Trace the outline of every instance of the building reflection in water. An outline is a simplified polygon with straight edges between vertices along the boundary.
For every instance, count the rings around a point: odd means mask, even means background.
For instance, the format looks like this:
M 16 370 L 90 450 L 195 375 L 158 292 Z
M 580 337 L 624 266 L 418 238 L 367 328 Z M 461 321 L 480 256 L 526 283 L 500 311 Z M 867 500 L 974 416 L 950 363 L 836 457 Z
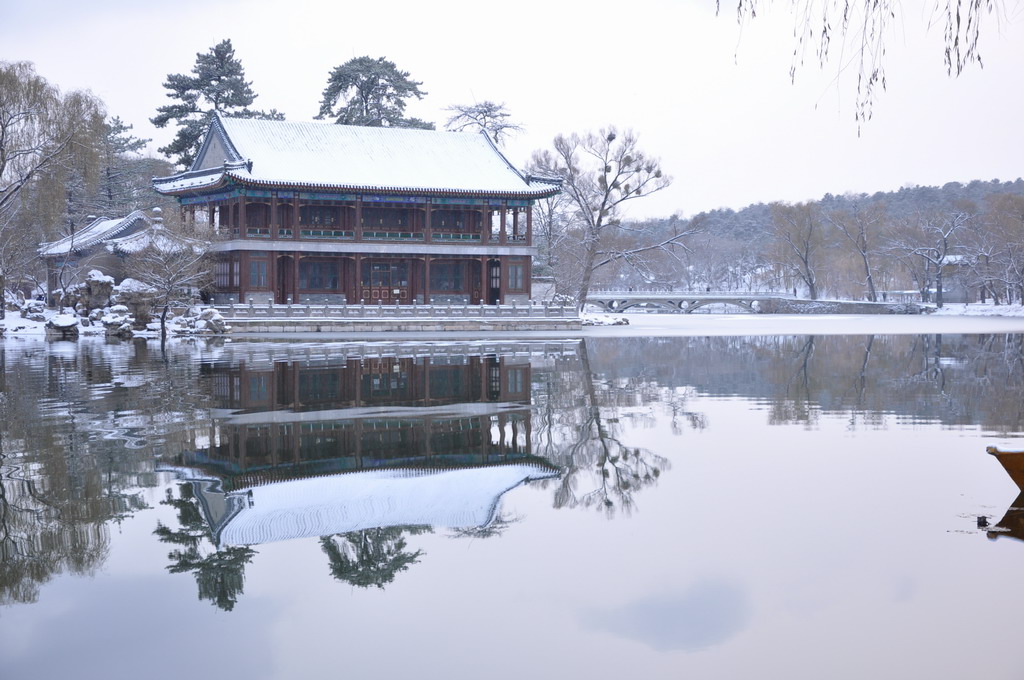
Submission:
M 172 468 L 190 483 L 216 546 L 251 545 L 293 538 L 319 536 L 395 526 L 482 527 L 496 520 L 501 495 L 526 481 L 558 476 L 555 466 L 530 454 L 531 358 L 513 355 L 465 355 L 346 357 L 340 359 L 299 357 L 209 365 L 208 375 L 216 406 L 207 447 L 177 455 Z
M 1017 486 L 1020 492 L 1016 498 L 1007 509 L 1003 516 L 988 532 L 988 537 L 994 539 L 1005 536 L 1009 536 L 1024 541 L 1024 450 L 1004 450 L 990 445 L 987 450 L 990 454 L 994 455 Z

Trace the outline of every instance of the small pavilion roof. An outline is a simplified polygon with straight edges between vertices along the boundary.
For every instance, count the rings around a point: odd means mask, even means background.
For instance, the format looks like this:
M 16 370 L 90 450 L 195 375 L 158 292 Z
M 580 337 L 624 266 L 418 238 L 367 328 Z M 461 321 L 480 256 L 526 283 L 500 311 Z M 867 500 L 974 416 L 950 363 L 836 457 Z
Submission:
M 164 228 L 162 224 L 153 224 L 146 228 L 132 233 L 124 237 L 107 240 L 104 245 L 110 252 L 120 255 L 130 255 L 141 251 L 151 246 L 164 253 L 178 252 L 190 247 L 197 254 L 209 249 L 209 243 L 177 235 Z
M 529 177 L 516 170 L 485 134 L 446 132 L 428 130 L 347 126 L 324 122 L 269 121 L 215 116 L 193 168 L 181 174 L 153 180 L 156 190 L 165 194 L 190 194 L 217 189 L 234 181 L 255 186 L 324 189 L 357 192 L 448 194 L 477 194 L 508 197 L 534 198 L 554 195 L 559 189 L 559 179 Z
M 72 235 L 56 241 L 41 244 L 38 250 L 40 257 L 54 257 L 85 250 L 99 243 L 108 241 L 135 228 L 144 228 L 152 225 L 152 219 L 141 210 L 137 210 L 122 218 L 99 217 Z

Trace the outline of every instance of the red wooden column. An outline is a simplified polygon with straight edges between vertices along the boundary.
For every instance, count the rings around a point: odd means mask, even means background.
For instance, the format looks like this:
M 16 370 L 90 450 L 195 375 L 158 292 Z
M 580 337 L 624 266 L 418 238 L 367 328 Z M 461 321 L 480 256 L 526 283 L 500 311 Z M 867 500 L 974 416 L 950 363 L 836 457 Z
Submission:
M 361 269 L 362 257 L 359 253 L 354 256 L 354 266 L 355 270 L 354 274 L 355 284 L 354 293 L 355 299 L 352 303 L 357 303 L 362 302 L 361 287 L 361 276 L 362 272 Z
M 355 216 L 354 237 L 356 241 L 363 241 L 362 209 L 363 202 L 362 200 L 362 196 L 357 196 L 355 204 Z
M 245 238 L 247 234 L 246 205 L 247 200 L 245 196 L 240 196 L 238 200 L 239 202 L 239 230 L 240 238 Z
M 503 202 L 500 215 L 500 220 L 499 243 L 503 245 L 507 244 L 508 240 L 507 230 L 507 205 Z
M 432 241 L 432 205 L 429 201 L 425 204 L 424 211 L 424 223 L 423 227 L 424 235 L 424 242 Z
M 488 258 L 485 256 L 480 256 L 480 301 L 488 304 L 489 289 L 488 268 L 487 262 Z
M 267 283 L 271 293 L 271 301 L 277 303 L 279 298 L 278 293 L 278 281 L 277 277 L 278 259 L 278 253 L 275 251 L 268 251 L 267 278 Z M 285 300 L 283 294 L 279 297 L 282 304 Z
M 346 264 L 345 279 L 345 295 L 347 304 L 353 304 L 358 301 L 359 285 L 357 267 L 358 269 L 357 256 L 354 255 L 343 260 Z
M 270 230 L 270 237 L 273 241 L 278 239 L 278 230 L 280 226 L 278 214 L 278 206 L 277 191 L 271 192 L 270 207 L 271 212 L 268 226 Z
M 250 269 L 250 257 L 249 252 L 244 250 L 240 252 L 239 265 L 239 300 L 242 304 L 248 302 L 247 296 L 249 283 Z
M 423 288 L 424 304 L 430 304 L 430 267 L 431 255 L 424 255 L 424 286 Z
M 532 205 L 528 205 L 526 209 L 526 245 L 531 247 L 532 243 Z
M 292 218 L 293 239 L 300 240 L 300 234 L 299 221 L 300 217 L 299 198 L 299 194 L 297 191 L 293 193 L 292 208 L 293 215 Z M 296 261 L 296 273 L 297 271 L 297 259 Z

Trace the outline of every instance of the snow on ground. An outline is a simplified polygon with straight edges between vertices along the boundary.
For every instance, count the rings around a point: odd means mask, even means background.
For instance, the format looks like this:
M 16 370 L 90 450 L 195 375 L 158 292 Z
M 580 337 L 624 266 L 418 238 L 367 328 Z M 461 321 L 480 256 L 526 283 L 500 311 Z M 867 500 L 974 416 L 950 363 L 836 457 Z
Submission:
M 976 304 L 946 304 L 942 309 L 935 309 L 933 314 L 945 316 L 992 316 L 1015 317 L 1024 317 L 1024 305 L 1006 305 Z
M 754 335 L 846 335 L 933 334 L 1024 333 L 1024 309 L 1021 305 L 999 306 L 976 304 L 968 305 L 947 305 L 942 309 L 926 315 L 786 315 L 738 313 L 734 314 L 668 314 L 646 313 L 604 314 L 586 313 L 582 316 L 595 322 L 584 326 L 584 334 L 590 336 L 731 336 Z M 615 320 L 624 317 L 629 325 L 616 325 Z
M 642 313 L 608 314 L 584 313 L 584 335 L 669 335 L 692 336 L 720 335 L 889 334 L 948 333 L 1024 333 L 1024 305 L 962 304 L 950 304 L 928 315 L 766 315 L 744 314 L 664 314 Z M 21 317 L 19 312 L 7 311 L 5 319 L 0 320 L 0 338 L 45 338 L 45 321 L 33 321 Z M 82 335 L 103 336 L 105 331 L 101 324 L 79 328 Z M 141 337 L 159 337 L 159 325 L 154 323 L 149 330 L 135 334 Z M 45 310 L 46 320 L 59 316 L 55 310 Z
M 21 317 L 20 311 L 7 311 L 4 319 L 0 319 L 0 339 L 6 338 L 33 338 L 40 339 L 46 337 L 46 323 L 52 320 L 62 326 L 72 320 L 81 318 L 76 315 L 68 313 L 60 313 L 56 310 L 47 309 L 43 312 L 45 320 L 39 321 Z M 158 320 L 149 323 L 145 330 L 135 330 L 133 334 L 136 337 L 151 339 L 160 337 L 160 325 Z M 79 326 L 79 335 L 84 336 L 105 336 L 106 330 L 101 322 L 94 322 L 89 326 Z M 175 335 L 175 330 L 180 331 L 176 334 L 181 336 L 180 330 L 175 328 L 169 319 L 168 324 L 168 335 Z M 113 307 L 111 311 L 122 309 L 127 317 L 127 307 Z
M 0 319 L 0 338 L 7 337 L 17 337 L 40 338 L 45 337 L 45 326 L 46 320 L 58 318 L 65 315 L 58 314 L 57 310 L 45 310 L 45 321 L 36 321 L 21 317 L 18 311 L 7 311 L 4 319 Z M 84 335 L 104 335 L 104 330 L 102 326 L 80 327 L 80 333 Z

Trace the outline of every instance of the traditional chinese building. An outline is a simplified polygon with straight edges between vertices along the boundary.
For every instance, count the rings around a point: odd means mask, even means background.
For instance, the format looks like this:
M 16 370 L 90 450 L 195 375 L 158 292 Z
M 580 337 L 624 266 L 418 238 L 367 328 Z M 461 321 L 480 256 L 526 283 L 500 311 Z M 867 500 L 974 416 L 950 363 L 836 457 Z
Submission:
M 157 192 L 178 197 L 186 219 L 208 222 L 216 235 L 215 302 L 393 304 L 432 303 L 505 304 L 529 300 L 533 238 L 532 203 L 559 192 L 558 182 L 524 175 L 515 169 L 485 134 L 347 126 L 328 123 L 250 120 L 215 116 L 193 167 L 182 174 L 153 180 Z
M 65 284 L 81 283 L 88 271 L 95 269 L 119 282 L 125 277 L 125 243 L 136 243 L 139 238 L 148 238 L 154 227 L 160 224 L 159 208 L 155 208 L 153 217 L 139 210 L 120 218 L 93 217 L 87 225 L 76 232 L 56 241 L 41 244 L 37 251 L 47 266 L 47 302 L 55 304 L 54 295 Z

